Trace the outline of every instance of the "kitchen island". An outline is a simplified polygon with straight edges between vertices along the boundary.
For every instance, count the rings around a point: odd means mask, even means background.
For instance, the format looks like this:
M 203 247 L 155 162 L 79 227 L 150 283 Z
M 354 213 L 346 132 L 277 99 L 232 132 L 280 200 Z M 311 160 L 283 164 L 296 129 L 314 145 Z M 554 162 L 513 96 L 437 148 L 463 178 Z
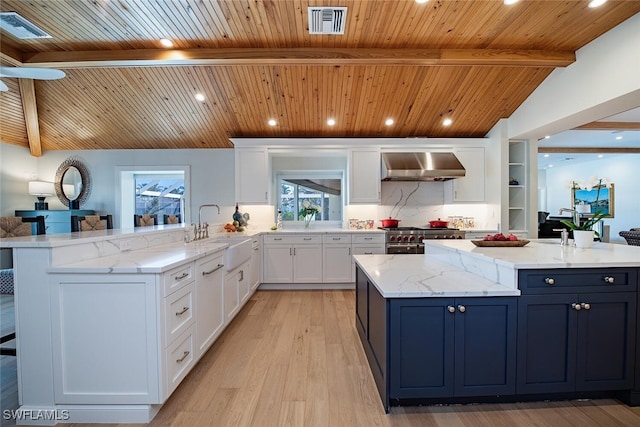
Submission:
M 583 397 L 615 396 L 632 405 L 640 405 L 640 341 L 637 336 L 639 293 L 640 248 L 599 243 L 588 249 L 561 246 L 555 241 L 533 241 L 522 248 L 478 248 L 468 241 L 425 241 L 425 255 L 394 255 L 356 256 L 356 325 L 385 409 L 390 406 L 408 404 L 560 399 Z

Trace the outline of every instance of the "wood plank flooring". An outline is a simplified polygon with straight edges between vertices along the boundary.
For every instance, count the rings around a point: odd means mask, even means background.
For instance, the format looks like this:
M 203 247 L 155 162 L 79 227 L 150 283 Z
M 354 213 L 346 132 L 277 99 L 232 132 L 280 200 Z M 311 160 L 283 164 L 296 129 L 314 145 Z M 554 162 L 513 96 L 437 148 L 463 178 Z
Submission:
M 169 399 L 149 426 L 155 427 L 230 426 L 329 426 L 333 427 L 372 426 L 392 427 L 561 426 L 640 426 L 640 408 L 631 408 L 614 400 L 572 401 L 501 404 L 457 405 L 393 408 L 389 415 L 384 412 L 354 326 L 354 291 L 258 291 Z

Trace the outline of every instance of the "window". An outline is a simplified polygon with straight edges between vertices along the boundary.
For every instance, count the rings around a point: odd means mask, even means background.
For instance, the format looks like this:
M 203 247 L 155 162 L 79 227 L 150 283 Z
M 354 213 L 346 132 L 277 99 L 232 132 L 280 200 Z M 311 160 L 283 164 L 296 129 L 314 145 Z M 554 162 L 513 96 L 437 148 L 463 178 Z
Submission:
M 167 166 L 160 168 L 156 166 L 134 166 L 132 167 L 117 167 L 117 174 L 119 194 L 116 199 L 116 210 L 120 213 L 119 218 L 120 222 L 118 226 L 122 228 L 133 227 L 133 218 L 135 214 L 157 214 L 159 224 L 163 224 L 163 215 L 180 215 L 182 222 L 188 223 L 189 217 L 188 206 L 185 201 L 189 199 L 189 166 Z
M 342 221 L 342 172 L 320 172 L 311 174 L 307 173 L 280 172 L 277 179 L 279 191 L 277 209 L 281 210 L 283 221 L 302 222 L 304 216 L 301 212 L 305 201 L 319 207 L 319 211 L 315 216 L 314 221 Z

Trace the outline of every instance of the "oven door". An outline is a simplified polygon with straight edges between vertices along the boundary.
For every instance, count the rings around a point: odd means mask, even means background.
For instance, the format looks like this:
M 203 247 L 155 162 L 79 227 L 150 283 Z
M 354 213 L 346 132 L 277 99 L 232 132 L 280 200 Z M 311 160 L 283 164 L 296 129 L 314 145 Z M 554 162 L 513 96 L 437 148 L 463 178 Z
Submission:
M 424 254 L 424 245 L 420 244 L 386 244 L 386 254 Z

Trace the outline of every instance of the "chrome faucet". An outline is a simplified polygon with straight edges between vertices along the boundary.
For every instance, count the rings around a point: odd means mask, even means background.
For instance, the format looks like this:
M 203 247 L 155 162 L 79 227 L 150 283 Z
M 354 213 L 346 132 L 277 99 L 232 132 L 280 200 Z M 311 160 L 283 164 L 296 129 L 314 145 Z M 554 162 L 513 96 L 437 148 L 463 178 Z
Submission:
M 198 224 L 202 224 L 201 219 L 201 212 L 204 207 L 216 207 L 219 215 L 221 214 L 220 207 L 216 204 L 204 204 L 199 207 L 198 216 Z
M 562 214 L 564 212 L 570 212 L 574 215 L 572 215 L 574 224 L 579 225 L 580 223 L 580 215 L 578 211 L 574 209 L 566 208 L 560 208 L 559 213 L 560 214 Z

